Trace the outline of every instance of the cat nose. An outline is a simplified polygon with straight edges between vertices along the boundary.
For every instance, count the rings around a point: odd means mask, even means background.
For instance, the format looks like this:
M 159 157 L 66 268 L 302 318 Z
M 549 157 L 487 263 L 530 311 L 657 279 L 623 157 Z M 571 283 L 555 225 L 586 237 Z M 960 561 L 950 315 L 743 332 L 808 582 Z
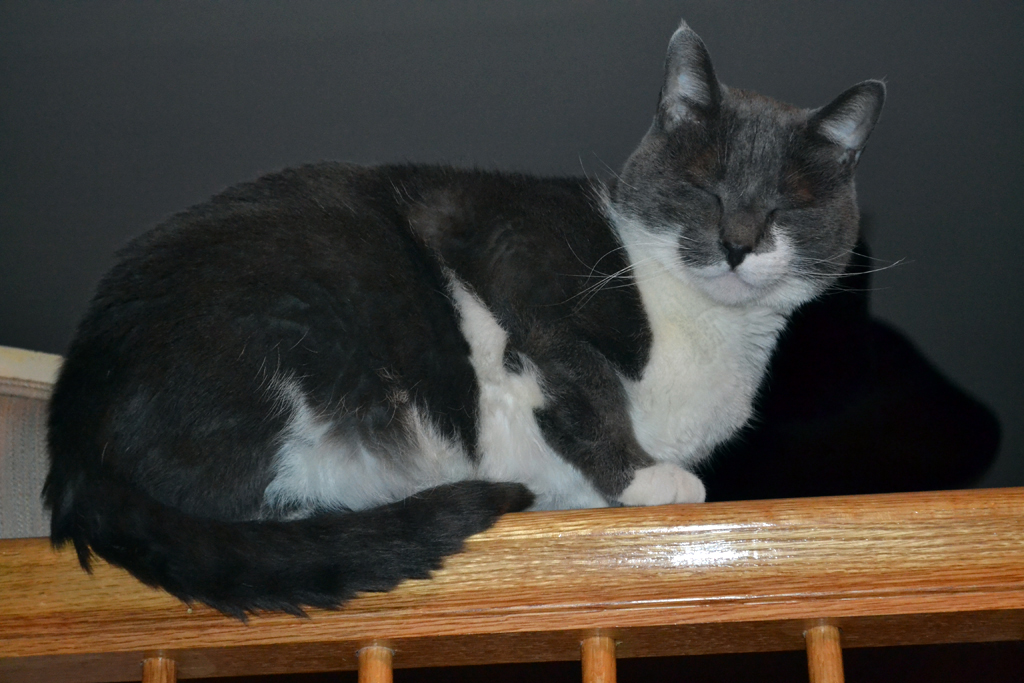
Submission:
M 761 240 L 767 228 L 764 212 L 756 208 L 749 208 L 726 214 L 723 218 L 719 237 L 728 264 L 734 270 L 744 261 L 746 256 L 754 250 Z
M 723 240 L 722 243 L 726 253 L 726 260 L 731 269 L 736 269 L 743 261 L 747 255 L 753 251 L 753 247 L 749 245 L 739 244 Z

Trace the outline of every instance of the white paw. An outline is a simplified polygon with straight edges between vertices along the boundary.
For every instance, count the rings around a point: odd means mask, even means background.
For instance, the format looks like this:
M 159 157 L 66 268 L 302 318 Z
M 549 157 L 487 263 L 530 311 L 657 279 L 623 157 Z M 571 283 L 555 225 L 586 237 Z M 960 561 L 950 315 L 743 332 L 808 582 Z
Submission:
M 659 463 L 636 471 L 632 482 L 619 497 L 619 501 L 628 506 L 644 506 L 677 503 L 699 503 L 704 502 L 706 495 L 705 487 L 697 476 L 673 464 L 667 463 Z

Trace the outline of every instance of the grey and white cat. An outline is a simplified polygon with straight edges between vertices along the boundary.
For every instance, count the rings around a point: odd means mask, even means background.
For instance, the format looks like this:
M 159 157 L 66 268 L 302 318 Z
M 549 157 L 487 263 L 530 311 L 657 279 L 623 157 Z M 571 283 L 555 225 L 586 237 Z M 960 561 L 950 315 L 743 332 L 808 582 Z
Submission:
M 792 311 L 821 292 L 843 271 L 859 231 L 853 172 L 884 101 L 883 83 L 863 81 L 821 109 L 800 109 L 718 83 L 702 40 L 683 23 L 670 40 L 664 84 L 653 124 L 617 178 L 608 183 L 418 166 L 361 167 L 327 163 L 286 170 L 231 188 L 133 241 L 101 284 L 71 346 L 51 402 L 49 440 L 52 464 L 45 491 L 55 545 L 73 541 L 84 567 L 93 552 L 184 599 L 203 601 L 228 613 L 336 605 L 360 591 L 387 590 L 405 578 L 425 576 L 468 537 L 510 510 L 702 502 L 706 491 L 691 469 L 745 424 L 777 338 Z

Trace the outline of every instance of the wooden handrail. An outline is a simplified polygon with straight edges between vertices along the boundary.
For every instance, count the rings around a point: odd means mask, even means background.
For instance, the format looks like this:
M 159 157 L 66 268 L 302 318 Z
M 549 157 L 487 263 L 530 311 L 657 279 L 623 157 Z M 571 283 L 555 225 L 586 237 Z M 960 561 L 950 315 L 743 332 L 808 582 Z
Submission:
M 377 645 L 392 650 L 394 667 L 427 666 L 579 659 L 581 641 L 597 635 L 614 637 L 617 657 L 804 649 L 804 633 L 820 624 L 840 627 L 843 647 L 1024 639 L 1024 489 L 1005 489 L 520 514 L 505 517 L 491 530 L 475 537 L 430 580 L 408 581 L 392 593 L 361 596 L 337 612 L 311 611 L 309 620 L 278 614 L 260 615 L 243 624 L 201 606 L 188 607 L 99 561 L 91 577 L 79 570 L 72 551 L 54 552 L 42 538 L 0 541 L 0 681 L 139 681 L 143 658 L 161 656 L 175 660 L 179 677 L 354 669 L 359 649 Z

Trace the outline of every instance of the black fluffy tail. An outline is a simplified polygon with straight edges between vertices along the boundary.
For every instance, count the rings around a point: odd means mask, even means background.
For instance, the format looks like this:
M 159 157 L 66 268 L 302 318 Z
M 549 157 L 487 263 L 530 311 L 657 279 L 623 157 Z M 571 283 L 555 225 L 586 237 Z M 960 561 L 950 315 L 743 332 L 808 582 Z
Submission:
M 51 540 L 57 547 L 73 541 L 83 568 L 89 569 L 90 550 L 146 583 L 164 589 L 186 602 L 200 601 L 242 620 L 247 612 L 279 610 L 302 615 L 303 606 L 332 608 L 363 591 L 387 591 L 406 578 L 427 578 L 444 557 L 459 551 L 465 538 L 490 527 L 501 514 L 528 508 L 534 497 L 523 485 L 467 481 L 431 489 L 396 503 L 364 511 L 322 514 L 295 521 L 220 522 L 191 517 L 115 482 L 81 482 L 70 491 L 56 492 L 48 481 L 46 497 L 53 510 Z

